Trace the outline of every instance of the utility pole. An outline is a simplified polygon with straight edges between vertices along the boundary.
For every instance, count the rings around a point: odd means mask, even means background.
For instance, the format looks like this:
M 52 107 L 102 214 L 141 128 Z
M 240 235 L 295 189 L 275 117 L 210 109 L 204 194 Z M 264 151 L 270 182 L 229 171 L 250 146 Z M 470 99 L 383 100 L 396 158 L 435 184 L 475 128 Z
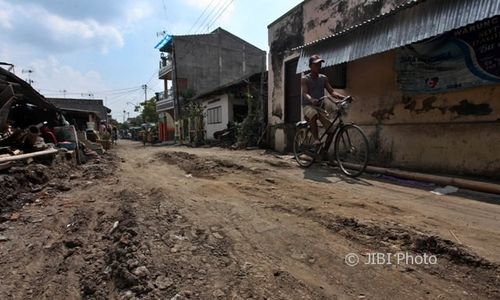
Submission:
M 147 84 L 143 84 L 145 85 L 142 85 L 142 89 L 144 90 L 145 100 L 145 101 L 149 100 L 147 98 L 147 91 L 148 87 Z
M 126 110 L 123 110 L 123 123 L 125 123 L 126 119 Z
M 63 89 L 65 90 L 60 90 L 59 92 L 63 93 L 63 98 L 67 98 L 66 97 L 67 90 Z

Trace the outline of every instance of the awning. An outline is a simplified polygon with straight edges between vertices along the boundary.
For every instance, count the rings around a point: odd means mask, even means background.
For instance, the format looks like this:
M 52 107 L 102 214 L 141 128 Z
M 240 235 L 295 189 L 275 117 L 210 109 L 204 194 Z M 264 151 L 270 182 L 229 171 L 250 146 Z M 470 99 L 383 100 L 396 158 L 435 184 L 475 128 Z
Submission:
M 318 54 L 325 60 L 324 66 L 331 66 L 351 61 L 421 41 L 444 33 L 500 14 L 500 0 L 411 0 L 387 13 L 383 14 L 330 36 L 317 40 L 294 49 L 295 50 L 302 49 L 297 69 L 297 74 L 309 70 L 308 60 L 311 55 Z
M 165 35 L 160 42 L 158 42 L 156 46 L 153 48 L 157 49 L 160 49 L 170 42 L 172 40 L 172 36 L 170 35 Z

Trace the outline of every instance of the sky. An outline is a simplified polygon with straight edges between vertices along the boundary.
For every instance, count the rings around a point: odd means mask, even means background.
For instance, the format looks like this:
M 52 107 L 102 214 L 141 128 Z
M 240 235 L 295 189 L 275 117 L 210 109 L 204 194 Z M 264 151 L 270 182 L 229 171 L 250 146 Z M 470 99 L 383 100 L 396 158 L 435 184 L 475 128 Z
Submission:
M 134 105 L 144 100 L 144 92 L 140 85 L 147 84 L 148 98 L 163 89 L 163 82 L 157 79 L 160 53 L 154 47 L 161 39 L 160 33 L 177 34 L 205 33 L 221 27 L 268 52 L 267 26 L 302 0 L 183 0 L 84 0 L 0 0 L 0 61 L 14 64 L 16 76 L 33 81 L 33 87 L 47 97 L 87 98 L 104 99 L 106 106 L 112 109 L 112 116 L 121 122 L 124 116 L 134 116 Z

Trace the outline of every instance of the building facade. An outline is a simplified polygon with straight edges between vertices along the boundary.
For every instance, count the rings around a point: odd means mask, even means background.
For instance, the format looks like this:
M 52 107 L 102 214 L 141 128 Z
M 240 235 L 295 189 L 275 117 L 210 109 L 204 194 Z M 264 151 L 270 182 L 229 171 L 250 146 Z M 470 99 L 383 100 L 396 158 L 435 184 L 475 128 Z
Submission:
M 164 90 L 157 104 L 157 111 L 160 115 L 160 128 L 168 134 L 161 139 L 173 139 L 173 131 L 180 140 L 189 135 L 187 121 L 182 118 L 184 101 L 193 97 L 229 83 L 245 75 L 264 71 L 266 66 L 265 59 L 266 55 L 264 51 L 219 27 L 209 34 L 169 36 L 160 47 L 161 55 L 159 78 L 165 81 Z
M 326 61 L 324 71 L 339 91 L 354 97 L 355 101 L 347 119 L 362 126 L 371 141 L 371 164 L 427 172 L 495 178 L 500 178 L 500 67 L 500 21 L 498 0 L 417 1 L 388 0 L 382 1 L 352 0 L 329 1 L 325 0 L 309 0 L 301 3 L 269 26 L 269 108 L 268 119 L 271 126 L 271 143 L 276 150 L 284 151 L 290 148 L 294 132 L 294 123 L 302 118 L 300 80 L 301 74 L 308 71 L 307 58 L 313 54 L 320 54 Z
M 267 101 L 267 71 L 246 76 L 210 91 L 195 97 L 196 101 L 201 101 L 204 112 L 204 119 L 205 139 L 210 140 L 217 139 L 215 133 L 228 129 L 230 123 L 242 123 L 249 114 L 249 105 L 248 101 L 251 101 L 252 108 L 254 108 L 258 115 L 263 117 L 266 115 Z

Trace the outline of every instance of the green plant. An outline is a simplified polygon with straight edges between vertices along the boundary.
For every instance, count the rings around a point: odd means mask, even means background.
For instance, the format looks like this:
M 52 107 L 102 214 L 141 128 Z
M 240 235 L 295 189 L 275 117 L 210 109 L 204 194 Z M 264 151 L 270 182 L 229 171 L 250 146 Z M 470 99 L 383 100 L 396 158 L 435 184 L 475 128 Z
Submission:
M 186 100 L 186 101 L 183 107 L 182 120 L 188 122 L 190 129 L 191 134 L 190 135 L 190 139 L 193 144 L 198 145 L 202 144 L 204 141 L 204 108 L 200 102 L 195 100 Z
M 148 123 L 154 123 L 158 122 L 158 114 L 156 111 L 156 97 L 152 97 L 152 98 L 144 102 L 140 103 L 140 107 L 142 107 L 142 111 L 141 111 L 140 115 L 142 118 L 143 122 Z
M 111 140 L 111 135 L 110 133 L 106 131 L 107 132 L 102 133 L 101 135 L 101 139 L 105 141 L 107 141 Z
M 257 144 L 260 134 L 260 130 L 261 126 L 259 115 L 259 108 L 260 106 L 259 101 L 254 101 L 254 96 L 247 92 L 244 96 L 247 104 L 248 110 L 247 117 L 243 121 L 240 126 L 238 132 L 238 142 L 241 147 L 246 147 L 258 145 Z

